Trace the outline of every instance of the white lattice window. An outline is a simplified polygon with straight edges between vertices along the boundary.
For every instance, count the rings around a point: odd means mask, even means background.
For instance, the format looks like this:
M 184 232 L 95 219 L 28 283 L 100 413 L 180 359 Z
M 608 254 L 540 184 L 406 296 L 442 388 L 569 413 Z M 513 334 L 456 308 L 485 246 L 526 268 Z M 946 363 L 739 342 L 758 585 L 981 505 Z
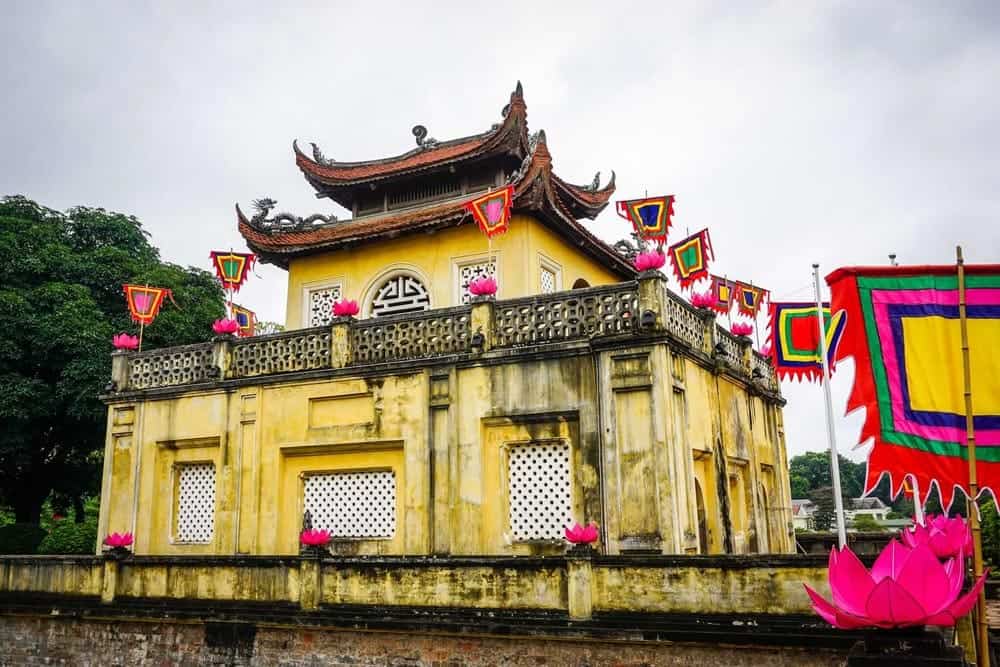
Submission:
M 372 303 L 371 312 L 373 316 L 424 311 L 430 308 L 430 297 L 426 288 L 420 280 L 412 275 L 395 275 L 385 281 L 376 291 Z
M 179 467 L 176 539 L 181 542 L 211 542 L 214 530 L 215 506 L 215 464 L 207 464 L 187 464 Z
M 467 304 L 470 302 L 471 296 L 468 289 L 470 282 L 475 278 L 484 276 L 496 278 L 496 261 L 492 259 L 480 262 L 461 265 L 459 269 L 459 293 L 461 297 L 460 303 Z
M 396 482 L 394 471 L 367 471 L 362 472 L 319 474 L 306 477 L 304 487 L 304 509 L 310 511 L 313 528 L 328 530 L 334 537 L 365 538 L 391 538 L 395 535 L 396 517 Z
M 540 283 L 541 293 L 545 294 L 552 293 L 557 291 L 557 276 L 555 271 L 543 266 L 540 270 Z
M 342 290 L 340 284 L 326 287 L 310 289 L 306 292 L 308 296 L 308 326 L 313 327 L 329 325 L 333 317 L 332 309 L 335 302 L 342 298 Z
M 514 539 L 521 541 L 532 540 L 563 539 L 565 527 L 572 523 L 572 510 L 570 464 L 570 447 L 568 443 L 516 445 L 510 448 L 508 462 L 508 485 L 510 526 Z

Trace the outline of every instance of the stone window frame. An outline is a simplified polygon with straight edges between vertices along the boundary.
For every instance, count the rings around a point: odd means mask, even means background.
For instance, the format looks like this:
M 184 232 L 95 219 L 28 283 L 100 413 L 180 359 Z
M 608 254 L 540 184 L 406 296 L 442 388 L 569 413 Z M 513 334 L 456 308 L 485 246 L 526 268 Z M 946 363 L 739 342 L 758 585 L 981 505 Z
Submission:
M 512 545 L 551 544 L 557 542 L 565 542 L 564 538 L 518 539 L 514 538 L 513 529 L 510 520 L 510 474 L 509 470 L 511 450 L 516 447 L 530 445 L 566 445 L 569 449 L 569 460 L 568 473 L 570 484 L 570 510 L 573 515 L 573 521 L 581 521 L 576 514 L 582 511 L 582 500 L 578 486 L 575 464 L 577 457 L 577 451 L 571 439 L 558 437 L 511 441 L 501 443 L 499 447 L 500 465 L 500 490 L 501 502 L 500 513 L 503 523 L 503 528 L 502 532 L 507 542 Z
M 540 252 L 538 254 L 538 268 L 536 272 L 537 286 L 537 294 L 547 294 L 542 289 L 542 282 L 541 277 L 543 271 L 550 271 L 554 276 L 554 289 L 551 293 L 563 291 L 563 273 L 562 266 L 552 258 Z
M 219 493 L 219 467 L 214 459 L 208 459 L 176 461 L 171 465 L 171 491 L 168 542 L 172 545 L 182 546 L 191 545 L 209 545 L 214 543 L 218 535 Z M 212 466 L 214 474 L 214 486 L 213 493 L 214 497 L 212 517 L 212 533 L 208 540 L 182 540 L 178 535 L 178 527 L 180 508 L 180 483 L 182 469 L 196 466 Z
M 377 292 L 388 280 L 403 275 L 408 275 L 420 281 L 423 285 L 427 292 L 429 302 L 425 312 L 436 308 L 433 284 L 420 268 L 411 264 L 397 263 L 387 267 L 375 276 L 365 285 L 360 313 L 363 317 L 368 318 L 372 317 L 372 307 Z
M 392 475 L 394 490 L 393 525 L 392 534 L 385 536 L 332 536 L 332 540 L 340 542 L 390 542 L 395 540 L 401 529 L 402 516 L 400 511 L 401 493 L 405 493 L 405 487 L 401 492 L 400 483 L 400 471 L 393 466 L 376 466 L 357 468 L 351 467 L 345 468 L 321 469 L 305 471 L 299 477 L 299 518 L 304 517 L 306 496 L 306 486 L 309 478 L 313 477 L 367 473 L 388 473 Z
M 493 261 L 495 265 L 494 275 L 498 284 L 497 299 L 502 291 L 501 273 L 502 269 L 501 252 L 494 249 L 492 253 L 488 252 L 457 256 L 451 258 L 452 270 L 452 305 L 457 306 L 463 305 L 462 301 L 463 297 L 461 282 L 461 270 L 468 266 Z
M 311 296 L 313 292 L 333 288 L 340 288 L 340 299 L 346 298 L 345 293 L 345 286 L 346 282 L 343 276 L 336 277 L 317 281 L 313 281 L 302 284 L 302 315 L 300 328 L 312 328 L 311 319 Z

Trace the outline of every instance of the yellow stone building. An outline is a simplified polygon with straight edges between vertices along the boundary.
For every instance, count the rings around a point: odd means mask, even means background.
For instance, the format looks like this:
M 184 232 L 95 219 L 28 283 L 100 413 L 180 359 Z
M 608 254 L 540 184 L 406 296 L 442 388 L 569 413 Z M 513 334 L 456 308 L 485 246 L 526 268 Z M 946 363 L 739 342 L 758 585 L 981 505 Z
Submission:
M 529 134 L 524 98 L 519 84 L 498 122 L 482 134 L 438 143 L 417 126 L 417 148 L 397 157 L 367 162 L 339 162 L 295 149 L 296 163 L 318 195 L 352 210 L 351 220 L 273 212 L 274 202 L 260 199 L 251 218 L 237 208 L 238 226 L 253 252 L 288 271 L 287 332 L 114 356 L 114 389 L 105 396 L 109 414 L 99 531 L 133 531 L 136 555 L 278 555 L 299 553 L 298 536 L 306 513 L 314 526 L 332 530 L 336 554 L 536 555 L 563 552 L 562 530 L 569 521 L 598 522 L 605 554 L 788 553 L 793 551 L 788 475 L 778 383 L 767 360 L 667 289 L 660 273 L 637 275 L 628 258 L 593 235 L 579 220 L 594 217 L 610 202 L 615 182 L 574 185 L 556 176 L 544 133 Z M 514 189 L 510 230 L 489 243 L 463 207 L 473 196 L 510 184 Z M 495 275 L 500 286 L 495 300 L 470 297 L 467 283 L 478 275 Z M 362 304 L 359 318 L 332 318 L 331 304 L 346 297 Z

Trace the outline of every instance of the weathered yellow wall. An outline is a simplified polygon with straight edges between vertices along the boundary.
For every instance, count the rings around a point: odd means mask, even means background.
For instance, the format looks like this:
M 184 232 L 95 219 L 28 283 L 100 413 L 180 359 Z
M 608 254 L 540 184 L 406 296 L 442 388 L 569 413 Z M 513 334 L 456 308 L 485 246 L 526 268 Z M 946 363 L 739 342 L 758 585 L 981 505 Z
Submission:
M 309 325 L 303 319 L 303 289 L 329 283 L 341 283 L 344 298 L 353 299 L 362 304 L 387 275 L 398 270 L 409 270 L 419 275 L 430 293 L 431 309 L 458 305 L 455 263 L 488 256 L 488 240 L 472 223 L 427 234 L 411 235 L 354 248 L 294 259 L 288 268 L 287 328 L 294 329 Z M 540 291 L 539 277 L 542 257 L 561 268 L 562 289 L 570 289 L 577 278 L 584 278 L 592 286 L 618 282 L 618 278 L 603 266 L 582 253 L 532 217 L 519 214 L 512 217 L 509 231 L 492 239 L 492 250 L 497 262 L 499 290 L 497 298 L 510 298 L 536 294 Z

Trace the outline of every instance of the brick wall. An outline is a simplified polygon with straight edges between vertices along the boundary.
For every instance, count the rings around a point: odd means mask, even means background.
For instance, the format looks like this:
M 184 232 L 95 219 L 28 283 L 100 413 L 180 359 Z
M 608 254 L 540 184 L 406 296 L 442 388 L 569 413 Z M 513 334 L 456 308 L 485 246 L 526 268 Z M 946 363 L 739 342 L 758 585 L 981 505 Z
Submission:
M 766 667 L 788 665 L 807 667 L 840 665 L 843 660 L 843 652 L 829 650 L 669 643 L 621 643 L 523 637 L 501 637 L 393 632 L 368 632 L 264 626 L 247 623 L 146 621 L 19 616 L 0 616 L 0 665 L 14 667 L 41 665 L 68 665 L 84 667 L 181 666 L 223 665 L 227 666 L 336 667 L 490 667 L 605 665 L 628 667 L 659 665 L 713 665 Z

